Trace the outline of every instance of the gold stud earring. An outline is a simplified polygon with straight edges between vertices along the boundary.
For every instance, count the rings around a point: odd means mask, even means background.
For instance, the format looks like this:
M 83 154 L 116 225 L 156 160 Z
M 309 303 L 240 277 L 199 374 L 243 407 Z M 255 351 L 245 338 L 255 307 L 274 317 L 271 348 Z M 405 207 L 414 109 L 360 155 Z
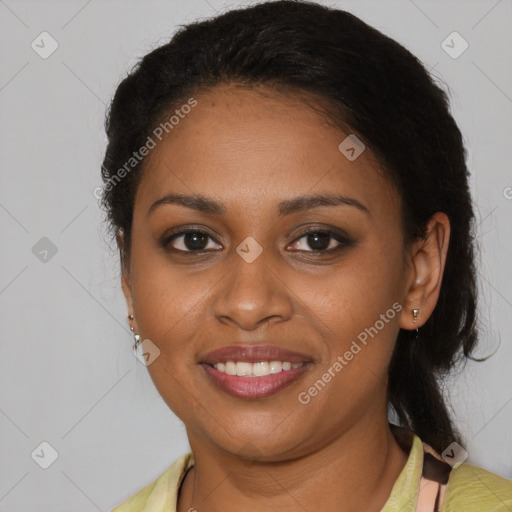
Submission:
M 412 309 L 413 320 L 414 324 L 416 324 L 420 310 L 418 309 Z M 418 337 L 419 330 L 420 329 L 416 328 L 415 339 L 419 338 Z

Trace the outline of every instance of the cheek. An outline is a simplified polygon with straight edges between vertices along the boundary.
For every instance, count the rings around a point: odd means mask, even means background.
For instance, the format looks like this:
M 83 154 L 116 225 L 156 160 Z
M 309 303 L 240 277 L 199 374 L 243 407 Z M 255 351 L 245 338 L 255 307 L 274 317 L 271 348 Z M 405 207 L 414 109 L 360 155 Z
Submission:
M 141 337 L 152 340 L 160 350 L 160 358 L 148 367 L 150 374 L 161 366 L 167 368 L 174 375 L 185 373 L 195 366 L 194 355 L 190 349 L 201 324 L 197 317 L 204 311 L 208 290 L 215 285 L 214 281 L 210 282 L 206 272 L 203 279 L 194 279 L 181 266 L 171 265 L 166 258 L 150 247 L 146 250 L 141 243 L 137 252 L 133 254 L 132 264 L 134 308 Z
M 389 361 L 399 329 L 399 313 L 401 309 L 402 290 L 401 285 L 403 269 L 400 250 L 369 243 L 361 248 L 340 264 L 329 269 L 328 277 L 319 280 L 314 284 L 309 280 L 301 280 L 302 291 L 301 295 L 307 307 L 322 328 L 327 348 L 326 352 L 327 356 L 322 362 L 322 372 L 341 356 L 348 363 L 343 369 L 351 370 L 344 373 L 367 373 L 369 369 L 376 377 L 385 375 Z
M 197 315 L 204 315 L 206 292 L 214 284 L 200 283 L 176 267 L 160 262 L 155 256 L 148 255 L 133 259 L 133 290 L 137 320 L 141 337 L 152 341 L 160 350 L 159 355 L 147 368 L 154 385 L 171 410 L 179 417 L 190 422 L 197 415 L 205 414 L 203 410 L 195 410 L 200 401 L 200 396 L 190 384 L 192 375 L 198 370 L 192 347 L 200 329 L 201 322 Z

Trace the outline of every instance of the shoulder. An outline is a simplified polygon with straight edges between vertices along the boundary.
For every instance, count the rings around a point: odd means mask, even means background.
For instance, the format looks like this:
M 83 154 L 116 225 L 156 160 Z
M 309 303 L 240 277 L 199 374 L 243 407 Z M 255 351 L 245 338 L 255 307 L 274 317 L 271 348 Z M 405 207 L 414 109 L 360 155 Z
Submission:
M 451 471 L 446 490 L 444 505 L 441 512 L 474 512 L 507 512 L 512 510 L 512 480 L 508 480 L 474 465 L 463 463 Z
M 140 490 L 125 501 L 109 512 L 161 512 L 162 510 L 174 512 L 177 498 L 178 488 L 182 478 L 186 471 L 193 462 L 193 457 L 191 451 L 180 457 L 164 472 L 155 480 Z

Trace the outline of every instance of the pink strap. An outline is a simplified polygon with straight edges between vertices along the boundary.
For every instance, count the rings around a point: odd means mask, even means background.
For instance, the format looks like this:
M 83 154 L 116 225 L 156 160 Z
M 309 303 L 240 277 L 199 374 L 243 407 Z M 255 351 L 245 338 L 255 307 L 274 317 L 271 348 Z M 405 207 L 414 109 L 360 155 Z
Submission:
M 419 487 L 419 491 L 416 509 L 416 512 L 440 512 L 443 502 L 446 486 L 446 485 L 421 477 Z
M 416 512 L 440 512 L 442 508 L 443 503 L 446 490 L 446 484 L 442 484 L 433 480 L 430 480 L 422 476 L 419 483 L 419 489 L 416 510 Z M 438 459 L 442 461 L 442 457 L 431 447 L 425 443 L 423 443 L 424 453 L 429 453 Z

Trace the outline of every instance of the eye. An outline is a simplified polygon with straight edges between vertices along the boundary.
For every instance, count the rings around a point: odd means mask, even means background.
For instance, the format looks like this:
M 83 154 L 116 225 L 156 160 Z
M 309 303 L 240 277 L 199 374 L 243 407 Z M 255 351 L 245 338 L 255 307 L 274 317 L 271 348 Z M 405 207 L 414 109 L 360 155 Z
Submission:
M 208 239 L 213 240 L 207 232 L 197 229 L 190 229 L 181 231 L 170 236 L 165 237 L 162 242 L 162 246 L 176 252 L 189 253 L 199 253 L 212 250 L 213 249 L 217 249 L 221 246 L 214 247 L 208 246 Z
M 304 233 L 292 243 L 291 247 L 299 250 L 300 251 L 322 253 L 329 253 L 334 252 L 348 246 L 354 245 L 353 241 L 346 235 L 335 231 L 318 229 L 314 229 Z M 303 247 L 308 246 L 312 248 L 312 250 L 308 250 Z M 299 242 L 304 239 L 304 242 Z

